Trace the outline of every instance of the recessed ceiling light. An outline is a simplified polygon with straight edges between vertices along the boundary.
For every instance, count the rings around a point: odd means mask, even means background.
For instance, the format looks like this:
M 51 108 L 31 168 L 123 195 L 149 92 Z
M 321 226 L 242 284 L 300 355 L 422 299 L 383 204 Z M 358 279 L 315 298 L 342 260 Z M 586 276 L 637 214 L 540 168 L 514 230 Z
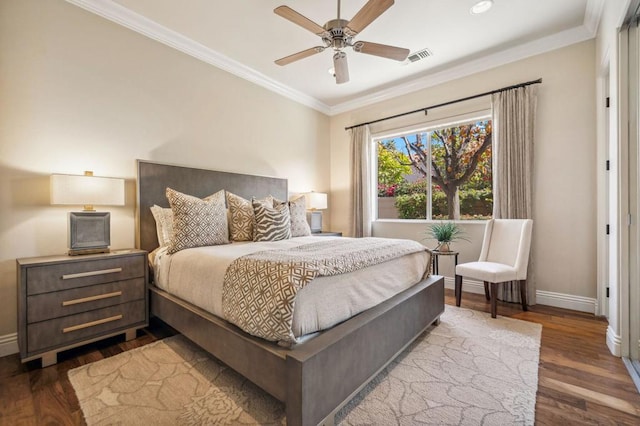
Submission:
M 487 12 L 492 6 L 493 4 L 493 0 L 482 0 L 477 2 L 474 6 L 472 6 L 470 10 L 471 14 L 479 14 Z

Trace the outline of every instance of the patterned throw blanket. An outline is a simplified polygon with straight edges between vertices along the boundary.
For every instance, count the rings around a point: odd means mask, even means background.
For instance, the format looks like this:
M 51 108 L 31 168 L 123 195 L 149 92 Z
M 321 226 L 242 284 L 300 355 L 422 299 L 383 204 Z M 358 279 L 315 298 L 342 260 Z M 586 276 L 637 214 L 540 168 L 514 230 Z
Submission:
M 272 341 L 295 343 L 296 339 L 292 331 L 294 301 L 298 291 L 318 276 L 329 276 L 351 272 L 409 254 L 429 250 L 417 242 L 408 240 L 377 238 L 341 238 L 318 242 L 287 249 L 262 251 L 244 256 L 234 260 L 226 271 L 223 287 L 222 305 L 225 318 L 250 334 Z M 430 273 L 428 267 L 424 277 Z

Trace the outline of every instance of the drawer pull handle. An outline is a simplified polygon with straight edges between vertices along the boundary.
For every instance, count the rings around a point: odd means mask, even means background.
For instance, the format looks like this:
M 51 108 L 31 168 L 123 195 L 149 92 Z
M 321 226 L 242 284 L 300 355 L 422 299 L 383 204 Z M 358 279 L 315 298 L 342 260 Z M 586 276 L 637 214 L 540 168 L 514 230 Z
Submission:
M 62 276 L 63 280 L 87 277 L 105 274 L 116 273 L 122 272 L 122 268 L 114 268 L 112 269 L 100 270 L 71 274 L 67 274 Z
M 115 297 L 121 296 L 123 291 L 115 291 L 115 292 L 92 296 L 76 299 L 61 302 L 63 307 L 77 304 L 89 302 L 99 300 Z
M 64 328 L 63 328 L 62 332 L 65 333 L 71 332 L 90 327 L 110 322 L 119 320 L 123 318 L 122 314 L 110 317 L 81 324 Z

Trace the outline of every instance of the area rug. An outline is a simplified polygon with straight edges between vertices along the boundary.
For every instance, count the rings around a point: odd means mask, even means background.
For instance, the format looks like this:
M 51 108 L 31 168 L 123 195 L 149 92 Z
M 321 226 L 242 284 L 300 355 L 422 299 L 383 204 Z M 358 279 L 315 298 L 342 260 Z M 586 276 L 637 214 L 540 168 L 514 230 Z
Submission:
M 539 324 L 501 317 L 492 320 L 489 314 L 447 305 L 439 326 L 430 328 L 374 379 L 336 415 L 336 423 L 343 425 L 412 425 L 416 424 L 463 425 L 532 425 L 534 421 L 541 329 Z M 171 425 L 285 425 L 283 404 L 213 358 L 180 334 L 69 371 L 69 377 L 88 425 L 124 424 Z

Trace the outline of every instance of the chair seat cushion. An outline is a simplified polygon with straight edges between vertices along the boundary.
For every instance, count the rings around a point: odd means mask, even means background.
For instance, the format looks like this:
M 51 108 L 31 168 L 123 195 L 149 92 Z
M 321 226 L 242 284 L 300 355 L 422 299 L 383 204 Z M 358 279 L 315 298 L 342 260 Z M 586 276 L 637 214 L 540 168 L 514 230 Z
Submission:
M 508 281 L 517 280 L 517 272 L 515 268 L 508 265 L 491 262 L 471 262 L 462 264 L 456 266 L 456 275 L 458 275 L 482 281 L 497 283 Z

